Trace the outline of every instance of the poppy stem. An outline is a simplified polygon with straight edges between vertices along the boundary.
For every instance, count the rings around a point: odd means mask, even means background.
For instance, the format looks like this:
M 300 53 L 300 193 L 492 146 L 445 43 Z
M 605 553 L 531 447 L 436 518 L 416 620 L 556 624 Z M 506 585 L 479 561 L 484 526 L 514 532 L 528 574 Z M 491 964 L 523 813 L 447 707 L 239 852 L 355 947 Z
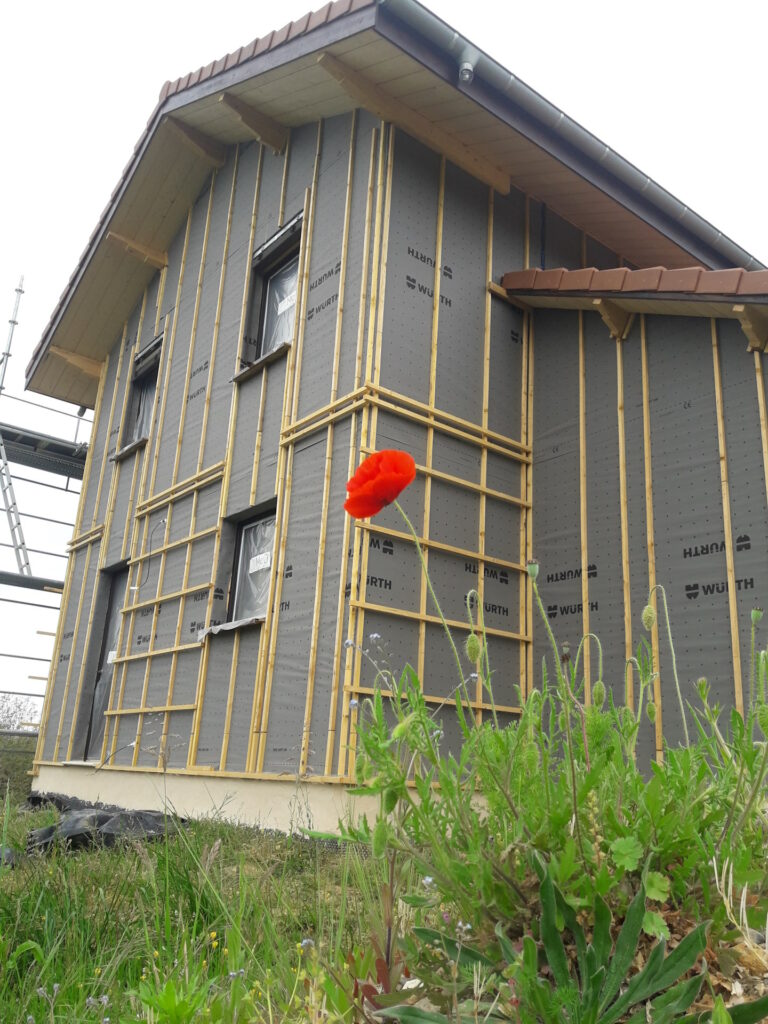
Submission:
M 414 541 L 429 592 L 451 647 L 455 660 L 459 676 L 462 694 L 468 705 L 472 705 L 467 691 L 466 684 L 459 654 L 454 640 L 432 585 L 422 547 L 414 527 L 411 521 L 399 502 L 395 499 L 393 503 L 405 522 Z

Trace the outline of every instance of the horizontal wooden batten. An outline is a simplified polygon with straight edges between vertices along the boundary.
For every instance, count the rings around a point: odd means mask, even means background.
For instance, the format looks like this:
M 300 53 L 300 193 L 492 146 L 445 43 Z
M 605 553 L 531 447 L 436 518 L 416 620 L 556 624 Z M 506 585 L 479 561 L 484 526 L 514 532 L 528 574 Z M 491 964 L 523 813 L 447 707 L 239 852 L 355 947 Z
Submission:
M 419 545 L 426 549 L 433 548 L 455 556 L 459 558 L 468 558 L 522 573 L 527 573 L 527 567 L 511 561 L 495 558 L 487 554 L 460 548 L 429 538 L 419 537 Z M 359 529 L 382 536 L 386 536 L 413 544 L 413 537 L 408 533 L 380 526 L 373 523 L 368 524 L 359 521 L 354 524 Z
M 384 605 L 377 604 L 361 600 L 350 600 L 350 607 L 371 611 L 397 617 L 439 626 L 443 627 L 443 621 L 437 616 Z M 531 642 L 531 637 L 522 635 L 516 632 L 501 630 L 493 627 L 485 626 L 483 631 L 488 635 L 523 642 Z M 477 628 L 466 621 L 450 619 L 446 618 L 445 622 L 449 627 L 470 632 Z
M 137 505 L 136 516 L 144 516 L 178 499 L 186 496 L 196 490 L 201 489 L 219 481 L 224 476 L 225 462 L 221 461 L 166 489 L 151 496 Z
M 522 499 L 469 480 L 417 463 L 415 468 L 419 474 L 445 482 L 519 507 L 527 508 L 531 505 Z M 365 454 L 373 454 L 376 449 L 364 445 L 360 450 Z
M 115 657 L 112 664 L 121 664 L 129 662 L 140 661 L 160 656 L 161 655 L 176 654 L 188 651 L 200 650 L 202 647 L 202 643 L 199 642 L 190 644 L 183 644 L 149 650 L 145 652 L 137 652 L 132 654 Z
M 139 554 L 132 558 L 128 559 L 127 564 L 128 566 L 141 563 L 163 553 L 186 545 L 209 536 L 213 536 L 218 532 L 219 526 L 212 526 L 181 538 Z
M 105 711 L 104 714 L 111 717 L 118 716 L 124 716 L 153 713 L 162 713 L 192 711 L 196 710 L 196 704 L 183 704 L 179 705 L 169 705 L 134 707 L 123 707 Z
M 461 703 L 462 707 L 491 712 L 495 711 L 507 714 L 520 714 L 522 710 L 521 706 L 511 705 L 504 705 L 475 700 L 466 701 L 463 697 Z M 355 696 L 359 695 L 370 696 L 380 693 L 385 698 L 394 699 L 396 695 L 389 689 L 382 688 L 378 690 L 373 687 L 357 686 L 348 692 L 347 696 Z M 438 706 L 455 706 L 455 696 L 439 696 L 423 693 L 422 696 L 425 703 Z
M 183 588 L 176 591 L 165 594 L 160 594 L 146 600 L 125 606 L 121 610 L 121 614 L 125 614 L 173 600 L 206 590 L 211 590 L 214 586 L 214 582 L 205 582 L 191 587 Z

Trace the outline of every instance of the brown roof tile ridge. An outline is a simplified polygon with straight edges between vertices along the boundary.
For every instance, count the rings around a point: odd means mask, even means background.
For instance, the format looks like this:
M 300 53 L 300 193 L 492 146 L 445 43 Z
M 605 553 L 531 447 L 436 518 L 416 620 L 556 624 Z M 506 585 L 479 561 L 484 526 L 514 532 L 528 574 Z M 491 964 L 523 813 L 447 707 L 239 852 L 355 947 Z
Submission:
M 657 266 L 633 270 L 623 267 L 600 269 L 593 268 L 571 269 L 563 268 L 518 270 L 504 274 L 501 279 L 501 286 L 509 291 L 588 292 L 645 293 L 654 292 L 662 294 L 724 296 L 768 295 L 768 270 L 747 271 L 741 268 L 732 268 L 724 270 L 707 270 L 698 266 L 670 269 Z
M 289 22 L 279 29 L 268 33 L 210 63 L 176 79 L 165 82 L 160 92 L 159 99 L 161 103 L 170 96 L 183 91 L 191 85 L 215 76 L 261 54 L 276 48 L 288 41 L 314 30 L 329 22 L 374 4 L 378 0 L 334 0 L 315 11 L 309 11 L 294 21 Z

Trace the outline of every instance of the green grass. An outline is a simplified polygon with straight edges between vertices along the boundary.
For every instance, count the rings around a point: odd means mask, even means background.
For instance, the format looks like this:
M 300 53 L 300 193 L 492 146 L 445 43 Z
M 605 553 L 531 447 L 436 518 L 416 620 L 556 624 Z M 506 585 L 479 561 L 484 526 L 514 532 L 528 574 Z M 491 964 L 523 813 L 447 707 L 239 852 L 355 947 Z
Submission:
M 49 855 L 24 858 L 16 869 L 3 871 L 0 886 L 0 1020 L 10 1022 L 152 1021 L 279 1021 L 312 1019 L 308 1001 L 322 1004 L 320 957 L 340 963 L 366 936 L 370 910 L 361 898 L 349 903 L 349 879 L 361 852 L 307 839 L 273 835 L 216 821 L 201 821 L 159 841 L 75 852 L 55 848 Z M 9 808 L 5 822 L 6 842 L 22 850 L 28 830 L 56 820 L 53 809 L 25 813 Z

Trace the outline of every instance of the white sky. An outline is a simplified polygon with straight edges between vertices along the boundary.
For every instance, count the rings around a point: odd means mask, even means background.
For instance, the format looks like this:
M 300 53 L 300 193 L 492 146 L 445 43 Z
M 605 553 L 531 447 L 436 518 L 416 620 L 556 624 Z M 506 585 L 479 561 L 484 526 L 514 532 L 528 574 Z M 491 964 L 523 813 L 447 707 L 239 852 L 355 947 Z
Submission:
M 124 5 L 84 0 L 6 3 L 0 22 L 0 88 L 3 130 L 0 169 L 0 343 L 4 346 L 16 286 L 22 273 L 26 281 L 6 384 L 9 393 L 21 395 L 24 368 L 153 109 L 164 81 L 186 73 L 304 14 L 313 0 L 219 0 L 136 0 Z M 765 40 L 768 36 L 768 4 L 763 0 L 633 0 L 547 0 L 471 0 L 428 0 L 436 14 L 758 258 L 768 263 L 768 205 L 764 199 L 768 141 L 765 125 Z M 34 631 L 52 629 L 53 614 L 28 608 L 22 620 L 7 603 L 0 603 L 0 652 L 47 654 L 53 644 Z M 60 492 L 20 485 L 16 490 L 21 511 L 73 521 L 74 501 Z M 0 420 L 72 437 L 73 420 L 52 418 L 0 395 Z M 0 687 L 40 692 L 43 684 L 27 681 L 28 674 L 44 675 L 45 665 L 0 658 Z M 68 531 L 23 520 L 31 547 L 62 546 Z M 33 573 L 59 576 L 64 563 L 31 555 Z M 12 552 L 0 547 L 0 568 L 16 570 Z M 4 513 L 0 507 L 0 542 L 9 540 Z M 38 600 L 33 591 L 14 592 L 21 599 Z M 0 587 L 0 598 L 14 594 Z

